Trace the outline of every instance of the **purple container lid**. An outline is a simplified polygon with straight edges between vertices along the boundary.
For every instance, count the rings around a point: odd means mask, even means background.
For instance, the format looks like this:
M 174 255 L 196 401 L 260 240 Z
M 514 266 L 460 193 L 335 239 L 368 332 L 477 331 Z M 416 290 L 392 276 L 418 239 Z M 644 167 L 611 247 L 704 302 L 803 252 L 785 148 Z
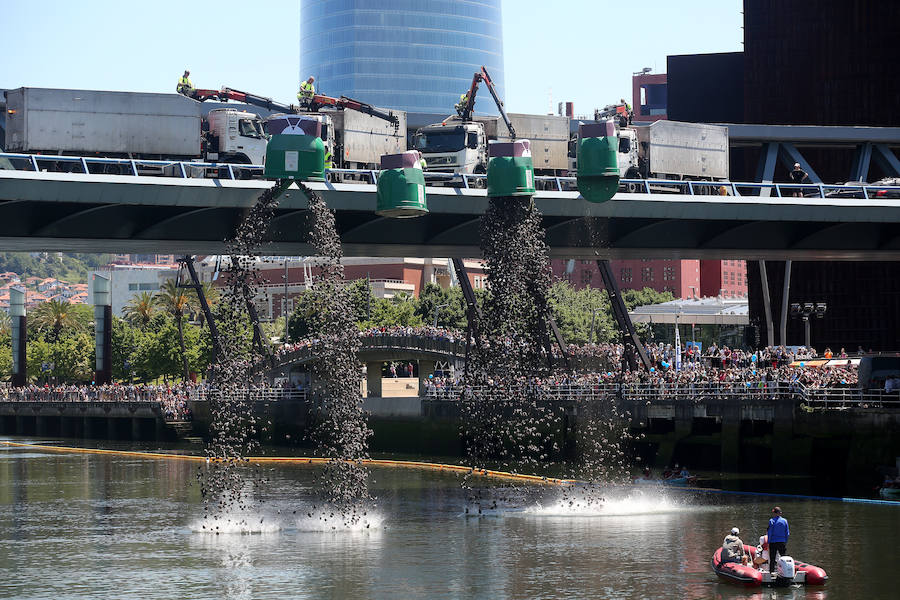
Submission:
M 597 123 L 588 123 L 579 125 L 579 137 L 583 138 L 587 138 L 616 136 L 615 123 L 611 120 L 606 120 L 608 121 Z
M 321 138 L 321 124 L 318 120 L 302 116 L 283 115 L 270 118 L 267 122 L 267 128 L 269 133 L 273 135 L 279 134 L 284 135 L 306 135 Z
M 526 139 L 509 142 L 493 142 L 489 144 L 489 153 L 490 157 L 516 157 L 531 156 L 530 145 L 530 141 Z
M 419 165 L 420 155 L 418 151 L 413 150 L 401 153 L 384 155 L 381 156 L 381 168 L 385 170 L 391 169 L 408 168 L 414 168 Z

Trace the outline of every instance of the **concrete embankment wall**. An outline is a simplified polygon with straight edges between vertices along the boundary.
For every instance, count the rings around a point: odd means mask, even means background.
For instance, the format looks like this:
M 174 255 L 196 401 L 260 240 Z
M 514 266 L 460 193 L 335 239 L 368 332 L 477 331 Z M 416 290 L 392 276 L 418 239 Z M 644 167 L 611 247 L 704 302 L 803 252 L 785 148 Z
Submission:
M 639 437 L 633 449 L 648 464 L 659 469 L 677 462 L 694 470 L 810 477 L 829 481 L 837 489 L 864 489 L 878 483 L 878 468 L 893 465 L 900 454 L 900 410 L 881 408 L 858 408 L 838 410 L 805 410 L 792 402 L 781 401 L 761 410 L 743 408 L 740 402 L 716 404 L 681 403 L 668 406 L 625 406 L 631 413 L 630 431 Z M 176 438 L 175 431 L 148 405 L 135 406 L 101 403 L 65 406 L 47 403 L 6 403 L 0 403 L 0 434 L 55 438 L 60 437 L 145 441 L 168 441 Z M 458 404 L 452 401 L 424 401 L 417 397 L 368 398 L 364 401 L 373 435 L 369 444 L 372 451 L 438 456 L 461 456 L 463 452 Z M 309 434 L 316 418 L 304 401 L 259 402 L 253 407 L 260 420 L 262 442 L 280 446 L 310 446 Z M 566 459 L 576 452 L 578 416 L 570 411 L 559 429 Z M 208 437 L 211 419 L 207 402 L 192 403 L 194 418 L 189 434 Z

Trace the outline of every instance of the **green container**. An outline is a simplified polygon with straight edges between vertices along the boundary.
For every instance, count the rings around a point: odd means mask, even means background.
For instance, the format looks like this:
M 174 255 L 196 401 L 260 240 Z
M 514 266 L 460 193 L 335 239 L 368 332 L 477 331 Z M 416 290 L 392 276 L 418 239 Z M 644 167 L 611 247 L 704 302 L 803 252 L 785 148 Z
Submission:
M 577 152 L 577 185 L 582 197 L 591 202 L 600 203 L 610 200 L 618 190 L 619 182 L 619 172 L 617 158 L 618 141 L 616 136 L 605 136 L 603 137 L 587 137 L 578 139 Z
M 377 196 L 376 215 L 393 218 L 411 218 L 420 216 L 428 213 L 425 190 L 425 182 L 423 170 L 416 168 L 395 168 L 381 171 L 377 182 Z
M 267 145 L 264 176 L 269 179 L 292 179 L 302 181 L 324 181 L 325 161 L 325 147 L 323 141 L 318 137 L 306 135 L 277 134 L 272 136 Z
M 490 158 L 487 171 L 487 197 L 528 196 L 535 194 L 533 161 L 531 156 L 521 156 L 517 157 L 505 156 L 498 156 Z

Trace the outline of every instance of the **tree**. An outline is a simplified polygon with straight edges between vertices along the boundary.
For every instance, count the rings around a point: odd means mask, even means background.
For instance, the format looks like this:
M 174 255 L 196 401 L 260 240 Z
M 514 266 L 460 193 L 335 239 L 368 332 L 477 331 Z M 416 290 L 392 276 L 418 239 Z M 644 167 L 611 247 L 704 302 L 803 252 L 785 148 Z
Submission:
M 94 363 L 94 346 L 92 337 L 84 332 L 77 332 L 54 341 L 40 339 L 33 341 L 29 345 L 26 364 L 27 374 L 29 378 L 52 377 L 64 382 L 88 382 L 92 380 Z
M 155 309 L 158 303 L 151 292 L 144 291 L 133 296 L 126 305 L 123 310 L 126 320 L 129 324 L 143 328 L 148 325 L 152 317 Z
M 395 298 L 380 298 L 373 300 L 371 320 L 363 323 L 363 327 L 419 326 L 423 325 L 423 320 L 416 312 L 417 304 L 416 299 L 401 292 Z
M 182 376 L 184 381 L 189 378 L 189 369 L 188 358 L 185 343 L 183 322 L 185 313 L 191 310 L 191 299 L 184 289 L 178 287 L 174 279 L 165 280 L 156 297 L 158 305 L 166 312 L 174 317 L 177 330 L 177 339 L 180 350 L 182 366 Z
M 220 300 L 220 291 L 210 282 L 202 282 L 200 290 L 204 296 L 211 311 L 213 310 Z M 195 313 L 194 319 L 202 326 L 206 320 L 206 316 L 202 309 L 202 305 L 200 301 L 200 295 L 197 289 L 191 287 L 191 301 L 192 309 Z
M 577 291 L 566 281 L 557 281 L 551 288 L 549 298 L 551 311 L 567 343 L 583 344 L 588 342 L 603 343 L 616 339 L 608 298 L 604 290 L 593 288 L 585 288 Z
M 30 320 L 37 330 L 47 336 L 52 341 L 57 341 L 62 333 L 68 331 L 77 331 L 83 327 L 83 323 L 79 322 L 77 312 L 70 303 L 57 300 L 50 300 L 37 306 Z
M 425 285 L 419 296 L 416 312 L 425 324 L 430 325 L 434 323 L 435 312 L 437 309 L 437 325 L 441 327 L 464 330 L 467 325 L 467 310 L 461 287 L 457 286 L 445 290 L 436 284 L 430 283 Z

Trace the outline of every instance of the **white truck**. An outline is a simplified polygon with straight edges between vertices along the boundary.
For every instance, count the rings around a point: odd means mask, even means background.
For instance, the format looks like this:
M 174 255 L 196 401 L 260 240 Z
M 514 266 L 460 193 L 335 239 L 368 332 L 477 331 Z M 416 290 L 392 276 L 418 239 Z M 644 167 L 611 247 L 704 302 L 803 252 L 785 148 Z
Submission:
M 618 129 L 619 140 L 618 157 L 620 177 L 630 179 L 702 180 L 709 181 L 727 180 L 729 175 L 729 147 L 727 127 L 714 125 L 661 120 L 645 126 L 631 126 Z
M 478 116 L 466 121 L 454 116 L 442 122 L 424 127 L 418 130 L 413 139 L 413 149 L 420 151 L 427 162 L 426 171 L 461 174 L 486 173 L 488 158 L 488 144 L 492 141 L 512 141 L 511 137 L 499 117 Z M 530 140 L 536 174 L 557 175 L 568 169 L 569 118 L 564 116 L 509 113 L 509 118 L 516 132 L 516 138 Z
M 263 120 L 256 113 L 230 108 L 215 108 L 204 118 L 201 102 L 176 94 L 34 88 L 25 87 L 6 91 L 7 113 L 5 148 L 7 152 L 15 152 L 123 158 L 197 160 L 259 165 L 263 163 L 267 141 Z
M 257 114 L 252 107 L 272 108 L 299 111 L 299 107 L 276 103 L 266 98 L 226 88 L 222 90 L 197 90 L 193 97 L 170 94 L 33 88 L 7 90 L 5 150 L 11 152 L 119 158 L 176 160 L 201 160 L 207 162 L 264 165 L 267 142 L 266 118 Z M 351 99 L 315 96 L 323 102 L 332 101 L 338 106 L 307 113 L 323 121 L 323 140 L 333 157 L 333 166 L 337 168 L 377 169 L 381 155 L 406 151 L 406 114 L 401 111 L 384 112 Z M 205 100 L 240 101 L 253 106 L 214 108 L 205 112 L 203 104 Z M 191 169 L 192 176 L 202 176 L 207 169 Z M 142 165 L 142 172 L 154 169 Z M 215 168 L 208 173 L 217 177 Z

